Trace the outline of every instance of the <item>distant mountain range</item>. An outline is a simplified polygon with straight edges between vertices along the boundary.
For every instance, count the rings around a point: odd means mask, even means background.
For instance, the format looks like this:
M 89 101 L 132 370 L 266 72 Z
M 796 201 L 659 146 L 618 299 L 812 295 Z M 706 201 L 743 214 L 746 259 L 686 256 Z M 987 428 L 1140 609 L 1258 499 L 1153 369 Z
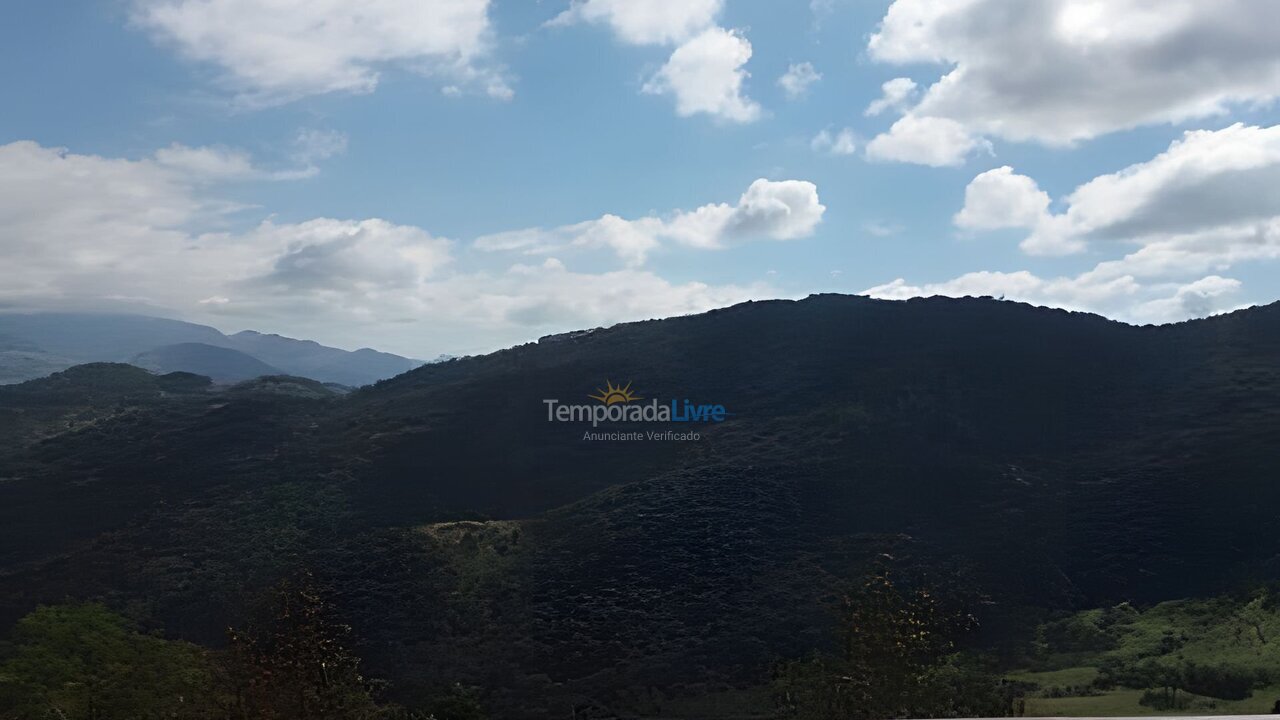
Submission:
M 232 383 L 263 376 L 288 374 L 248 354 L 238 350 L 199 343 L 180 343 L 161 347 L 139 354 L 128 363 L 160 374 L 182 371 L 203 375 L 218 383 Z
M 940 593 L 979 618 L 978 648 L 1003 662 L 1018 663 L 1037 648 L 1039 624 L 1062 613 L 1221 595 L 1280 578 L 1280 304 L 1175 325 L 1136 327 L 1094 316 L 984 299 L 924 299 L 899 302 L 826 295 L 799 301 L 755 302 L 693 316 L 627 324 L 423 367 L 344 395 L 313 381 L 272 377 L 219 388 L 183 372 L 159 375 L 119 364 L 79 367 L 42 380 L 0 388 L 0 628 L 41 604 L 98 598 L 173 637 L 219 646 L 267 589 L 301 569 L 310 571 L 356 634 L 371 677 L 386 678 L 398 699 L 456 684 L 480 689 L 493 717 L 560 718 L 591 702 L 610 711 L 577 717 L 766 717 L 751 706 L 710 711 L 732 692 L 761 692 L 776 664 L 830 646 L 839 599 L 879 564 Z M 690 403 L 724 406 L 724 422 L 562 422 L 549 419 L 547 399 L 594 409 L 608 387 L 630 388 L 619 409 Z M 177 336 L 179 326 L 157 320 L 154 348 L 201 341 Z M 80 352 L 70 331 L 40 347 L 67 356 Z M 234 340 L 207 334 L 205 344 L 253 354 Z M 125 359 L 136 357 L 123 328 L 112 339 Z M 697 432 L 698 440 L 672 441 L 666 432 Z M 191 349 L 166 347 L 158 360 L 180 357 Z M 286 372 L 282 357 L 257 358 Z
M 357 387 L 391 377 L 423 365 L 421 361 L 364 348 L 353 352 L 321 345 L 315 342 L 247 331 L 228 336 L 211 327 L 169 319 L 137 315 L 77 313 L 0 313 L 0 385 L 41 377 L 83 362 L 127 362 L 157 372 L 187 371 L 207 376 L 218 382 L 234 382 L 264 375 L 293 375 L 328 383 Z

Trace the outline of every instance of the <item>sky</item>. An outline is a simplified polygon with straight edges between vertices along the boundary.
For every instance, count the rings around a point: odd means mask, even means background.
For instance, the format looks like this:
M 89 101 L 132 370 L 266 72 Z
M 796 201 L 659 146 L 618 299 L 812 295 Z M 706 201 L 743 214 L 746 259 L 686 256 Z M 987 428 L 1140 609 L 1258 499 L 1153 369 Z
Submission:
M 1266 0 L 59 0 L 15 0 L 0 7 L 0 308 L 137 312 L 205 323 L 228 332 L 249 329 L 418 357 L 486 352 L 561 331 L 698 312 L 743 301 L 835 292 L 887 297 L 984 295 L 1095 313 L 1136 324 L 1173 322 L 1280 300 L 1280 3 Z

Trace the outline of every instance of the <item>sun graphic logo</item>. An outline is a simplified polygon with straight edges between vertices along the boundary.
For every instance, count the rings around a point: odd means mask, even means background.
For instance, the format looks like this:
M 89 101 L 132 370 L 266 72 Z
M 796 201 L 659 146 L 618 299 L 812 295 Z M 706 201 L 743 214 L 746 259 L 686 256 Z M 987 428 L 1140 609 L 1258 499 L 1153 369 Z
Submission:
M 607 406 L 609 406 L 620 403 L 628 403 L 644 399 L 632 393 L 631 388 L 632 383 L 628 382 L 625 386 L 616 386 L 606 379 L 606 389 L 596 388 L 596 395 L 588 395 L 589 398 L 597 400 Z

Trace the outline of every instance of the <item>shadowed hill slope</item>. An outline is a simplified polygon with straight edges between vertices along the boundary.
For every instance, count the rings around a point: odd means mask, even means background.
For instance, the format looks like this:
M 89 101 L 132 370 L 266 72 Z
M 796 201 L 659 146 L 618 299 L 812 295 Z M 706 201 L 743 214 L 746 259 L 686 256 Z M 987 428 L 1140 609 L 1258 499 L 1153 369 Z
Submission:
M 155 348 L 131 358 L 131 364 L 158 373 L 181 371 L 206 376 L 218 382 L 237 382 L 263 376 L 283 374 L 280 370 L 269 365 L 254 357 L 236 350 L 199 343 L 182 343 Z
M 629 324 L 414 370 L 340 398 L 309 388 L 267 392 L 267 385 L 161 401 L 158 405 L 16 444 L 0 477 L 0 619 L 9 620 L 38 602 L 71 595 L 143 603 L 149 616 L 178 636 L 214 643 L 257 589 L 303 565 L 325 578 L 362 639 L 372 666 L 407 693 L 417 684 L 464 682 L 491 688 L 491 707 L 531 709 L 587 698 L 634 710 L 665 693 L 697 693 L 758 678 L 772 658 L 796 656 L 825 637 L 826 602 L 882 552 L 964 597 L 981 598 L 988 642 L 999 644 L 1024 613 L 1212 594 L 1280 574 L 1280 485 L 1275 482 L 1280 436 L 1280 305 L 1170 326 L 1136 328 L 1094 316 L 979 299 L 891 301 L 817 295 L 804 301 L 750 303 L 701 315 Z M 645 400 L 722 403 L 730 414 L 721 424 L 601 425 L 596 431 L 697 430 L 698 441 L 588 441 L 589 424 L 548 422 L 545 398 L 582 404 L 608 381 L 630 385 Z M 59 531 L 23 534 L 48 523 Z

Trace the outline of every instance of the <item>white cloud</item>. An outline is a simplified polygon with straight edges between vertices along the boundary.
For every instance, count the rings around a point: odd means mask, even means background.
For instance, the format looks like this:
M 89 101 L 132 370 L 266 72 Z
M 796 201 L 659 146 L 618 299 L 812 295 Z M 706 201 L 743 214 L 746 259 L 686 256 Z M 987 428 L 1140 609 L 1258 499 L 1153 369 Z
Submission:
M 655 217 L 631 221 L 612 214 L 607 214 L 597 219 L 549 229 L 531 228 L 496 233 L 476 238 L 475 247 L 487 252 L 519 252 L 525 254 L 547 254 L 574 248 L 611 248 L 629 267 L 643 264 L 651 251 L 658 247 L 660 237 L 664 232 L 664 223 Z
M 732 241 L 759 238 L 778 240 L 792 240 L 810 235 L 820 222 L 826 208 L 820 202 L 816 186 L 812 183 L 798 180 L 774 181 L 759 179 L 752 183 L 739 200 L 723 230 L 724 241 Z
M 579 0 L 549 23 L 554 26 L 585 22 L 607 24 L 620 39 L 629 44 L 642 45 L 677 44 L 685 41 L 713 24 L 722 8 L 722 0 Z
M 435 237 L 417 227 L 397 225 L 380 219 L 368 219 L 359 221 L 318 218 L 297 224 L 278 224 L 269 220 L 235 239 L 255 247 L 272 249 L 269 270 L 240 281 L 269 291 L 296 297 L 299 293 L 315 292 L 330 295 L 348 294 L 365 295 L 416 288 L 451 261 L 449 240 Z M 216 242 L 224 236 L 200 237 L 202 243 Z
M 1074 277 L 1043 278 L 1027 271 L 1007 272 L 980 271 L 966 274 L 944 282 L 913 286 L 901 278 L 866 290 L 862 293 L 875 298 L 900 300 L 915 297 L 978 297 L 987 296 L 1076 311 L 1094 312 L 1113 318 L 1141 324 L 1174 322 L 1218 313 L 1240 307 L 1234 298 L 1242 286 L 1238 280 L 1211 275 L 1184 284 L 1170 283 L 1142 284 L 1130 276 L 1104 278 L 1090 272 Z
M 451 298 L 451 304 L 460 310 L 458 320 L 487 330 L 524 337 L 543 333 L 612 324 L 620 321 L 646 319 L 701 312 L 747 300 L 773 296 L 776 292 L 764 284 L 712 286 L 701 282 L 672 283 L 651 272 L 634 269 L 625 269 L 595 274 L 571 272 L 556 258 L 549 258 L 539 265 L 514 265 L 504 273 L 454 276 L 437 289 Z
M 978 230 L 988 230 L 1004 228 L 1033 228 L 1043 220 L 1048 213 L 1050 201 L 1048 194 L 1041 190 L 1032 178 L 1014 173 L 1012 167 L 1004 166 L 983 173 L 975 177 L 966 188 L 964 208 L 954 217 L 954 223 L 959 227 Z
M 652 216 L 629 220 L 610 214 L 597 219 L 549 229 L 531 228 L 488 235 L 475 239 L 476 248 L 491 252 L 520 252 L 526 254 L 545 254 L 562 252 L 571 248 L 611 248 L 629 267 L 643 264 L 650 253 L 666 241 L 703 249 L 722 249 L 736 243 L 759 239 L 783 241 L 810 236 L 821 220 L 826 208 L 820 202 L 816 186 L 811 182 L 794 180 L 776 181 L 758 179 L 752 183 L 735 204 L 708 204 L 691 211 L 676 211 L 664 219 Z
M 723 7 L 722 0 L 577 0 L 547 25 L 562 26 L 585 22 L 608 25 L 622 42 L 632 45 L 676 46 L 665 64 L 643 84 L 642 91 L 648 94 L 673 96 L 678 116 L 684 117 L 705 114 L 722 121 L 748 123 L 760 118 L 761 107 L 743 93 L 743 84 L 749 74 L 744 67 L 752 55 L 752 46 L 741 33 L 723 28 L 715 23 Z
M 1201 231 L 1216 227 L 1263 221 L 1280 216 L 1280 195 L 1274 191 L 1280 180 L 1280 125 L 1266 128 L 1237 124 L 1220 130 L 1188 132 L 1165 151 L 1148 162 L 1136 164 L 1116 173 L 1100 176 L 1079 187 L 1067 198 L 1068 210 L 1050 230 L 1081 241 L 1100 239 L 1131 239 Z
M 246 208 L 208 197 L 216 180 L 244 167 L 221 156 L 179 150 L 137 160 L 105 158 L 20 142 L 0 146 L 0 255 L 0 302 L 27 306 L 101 309 L 106 301 L 128 299 L 131 309 L 150 308 L 235 330 L 247 327 L 305 337 L 347 347 L 374 345 L 407 354 L 482 351 L 567 329 L 699 311 L 777 293 L 763 284 L 713 286 L 695 281 L 675 283 L 636 267 L 601 273 L 572 272 L 557 259 L 495 271 L 459 268 L 451 242 L 421 228 L 380 219 L 317 218 L 300 222 L 261 221 L 242 229 L 238 220 Z M 759 181 L 753 184 L 735 205 L 709 205 L 692 212 L 628 221 L 610 215 L 574 231 L 587 242 L 625 251 L 627 237 L 642 244 L 653 238 L 714 246 L 756 238 L 789 239 L 809 233 L 823 212 L 811 183 Z M 523 247 L 513 233 L 511 247 Z
M 1003 168 L 976 177 L 966 194 L 966 207 L 956 218 L 957 223 L 972 228 L 1026 226 L 1034 229 L 1021 245 L 1028 253 L 1046 255 L 1080 252 L 1098 241 L 1120 241 L 1159 248 L 1189 242 L 1203 246 L 1205 237 L 1217 237 L 1224 254 L 1267 233 L 1263 230 L 1280 217 L 1280 196 L 1273 191 L 1280 181 L 1280 126 L 1261 127 L 1236 124 L 1218 131 L 1190 131 L 1151 160 L 1088 181 L 1065 198 L 1066 212 L 1054 215 L 1041 211 L 1048 199 L 1030 179 Z
M 644 92 L 652 94 L 669 94 L 675 97 L 677 115 L 686 117 L 698 114 L 707 114 L 719 120 L 740 123 L 752 122 L 761 116 L 761 107 L 743 94 L 743 82 L 749 75 L 743 67 L 753 54 L 751 44 L 741 34 L 718 27 L 711 27 L 676 48 L 666 63 L 643 87 Z
M 249 154 L 243 150 L 218 146 L 191 147 L 178 143 L 157 150 L 154 154 L 154 161 L 159 165 L 174 171 L 189 181 L 207 183 L 255 180 L 297 180 L 316 176 L 321 171 L 314 162 L 329 157 L 338 150 L 334 148 L 319 148 L 298 144 L 298 150 L 291 158 L 301 166 L 270 170 L 257 166 Z M 341 140 L 345 148 L 345 135 Z
M 157 163 L 197 179 L 214 180 L 232 180 L 253 178 L 262 174 L 253 164 L 248 153 L 234 149 L 218 147 L 189 147 L 178 143 L 156 151 L 155 158 Z
M 853 131 L 848 128 L 844 128 L 833 134 L 828 128 L 821 131 L 810 141 L 811 149 L 816 152 L 834 155 L 851 155 L 856 152 L 857 144 Z
M 991 149 L 987 142 L 971 135 L 960 123 L 944 118 L 906 115 L 894 123 L 888 132 L 878 135 L 867 144 L 866 153 L 869 160 L 912 163 L 937 167 L 961 165 L 974 150 Z
M 866 290 L 865 294 L 878 298 L 895 299 L 938 295 L 955 297 L 974 296 L 1002 296 L 1007 299 L 1077 310 L 1087 310 L 1100 307 L 1121 307 L 1126 300 L 1136 294 L 1142 288 L 1130 277 L 1122 277 L 1105 280 L 1087 277 L 1043 279 L 1027 271 L 1007 272 L 980 271 L 968 273 L 944 282 L 914 286 L 900 278 L 889 283 Z
M 913 285 L 901 279 L 867 291 L 882 298 L 927 295 L 1003 295 L 1015 299 L 1073 309 L 1089 310 L 1136 322 L 1167 322 L 1234 309 L 1243 284 L 1223 274 L 1242 264 L 1280 261 L 1280 195 L 1273 190 L 1280 182 L 1280 126 L 1265 128 L 1237 124 L 1217 131 L 1190 131 L 1153 159 L 1089 180 L 1066 197 L 1066 212 L 1049 214 L 1049 197 L 1030 179 L 1005 166 L 977 176 L 967 189 L 965 208 L 954 217 L 958 226 L 974 229 L 1025 227 L 1032 230 L 1021 246 L 1030 254 L 1047 254 L 1127 248 L 1124 256 L 1103 261 L 1077 276 L 1047 279 L 1027 272 L 974 272 L 940 283 Z
M 809 62 L 791 63 L 786 72 L 778 80 L 778 84 L 784 91 L 788 99 L 795 100 L 806 95 L 810 86 L 819 81 L 822 77 Z
M 901 77 L 890 80 L 882 84 L 882 96 L 870 103 L 864 112 L 866 116 L 877 116 L 888 110 L 904 111 L 917 90 L 917 84 L 910 78 Z
M 1172 322 L 1189 318 L 1204 317 L 1228 309 L 1233 309 L 1230 304 L 1232 297 L 1238 293 L 1242 285 L 1238 280 L 1212 275 L 1178 287 L 1172 296 L 1148 301 L 1137 307 L 1133 312 L 1134 319 L 1140 322 L 1155 323 Z
M 1220 115 L 1235 105 L 1265 102 L 1280 96 L 1280 47 L 1273 30 L 1280 25 L 1280 4 L 1263 0 L 1035 0 L 895 0 L 868 45 L 872 59 L 894 64 L 939 63 L 947 68 L 910 113 L 923 117 L 944 118 L 961 124 L 970 134 L 1064 145 L 1127 128 Z
M 308 165 L 345 153 L 349 143 L 349 137 L 344 133 L 333 130 L 323 130 L 311 128 L 304 128 L 299 130 L 294 142 L 296 159 Z
M 381 67 L 396 65 L 445 74 L 478 84 L 496 98 L 510 95 L 510 87 L 484 63 L 491 46 L 488 0 L 371 0 L 359 3 L 328 0 L 135 0 L 134 21 L 164 43 L 174 46 L 187 57 L 223 67 L 229 83 L 240 92 L 243 101 L 253 104 L 275 103 L 330 92 L 370 93 L 377 86 Z
M 147 279 L 139 266 L 139 258 L 158 249 L 169 259 L 180 253 L 187 236 L 177 229 L 203 215 L 219 215 L 219 208 L 194 196 L 193 182 L 180 171 L 152 160 L 134 161 L 71 154 L 59 148 L 45 148 L 27 140 L 0 146 L 0 249 L 7 262 L 0 263 L 0 297 L 55 296 L 71 286 L 106 296 L 132 284 L 136 293 L 145 291 Z M 103 274 L 114 276 L 106 283 Z
M 1138 248 L 1118 259 L 1104 261 L 1076 277 L 1045 279 L 1027 272 L 1006 273 L 976 272 L 934 285 L 911 285 L 902 279 L 867 291 L 882 298 L 927 295 L 995 295 L 1073 309 L 1090 310 L 1137 322 L 1164 322 L 1202 316 L 1234 308 L 1242 283 L 1220 274 L 1241 263 L 1280 260 L 1280 198 L 1272 190 L 1280 179 L 1280 127 L 1264 128 L 1235 125 L 1222 130 L 1190 132 L 1153 159 L 1089 181 L 1066 197 L 1067 211 L 1056 216 L 1048 213 L 1049 197 L 1030 179 L 1005 166 L 977 176 L 967 189 L 965 208 L 954 218 L 958 226 L 974 229 L 1025 227 L 1033 230 L 1022 246 L 1030 253 L 1045 254 L 1079 251 L 1091 245 L 1122 243 Z

